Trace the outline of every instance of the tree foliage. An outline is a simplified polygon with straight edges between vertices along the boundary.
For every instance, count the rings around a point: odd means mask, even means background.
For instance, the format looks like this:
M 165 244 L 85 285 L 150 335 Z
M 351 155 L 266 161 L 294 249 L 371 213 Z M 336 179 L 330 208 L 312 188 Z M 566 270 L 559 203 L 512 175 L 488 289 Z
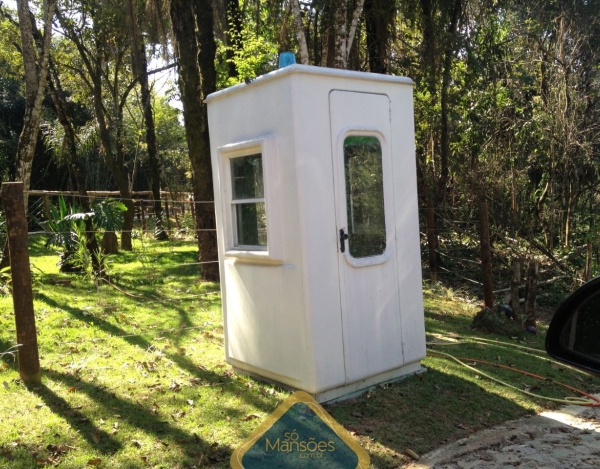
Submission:
M 411 77 L 414 81 L 416 141 L 420 198 L 433 200 L 439 215 L 451 206 L 456 217 L 470 214 L 476 199 L 488 199 L 497 233 L 534 244 L 550 253 L 575 252 L 585 244 L 587 272 L 594 253 L 598 270 L 600 153 L 600 0 L 446 0 L 213 0 L 210 4 L 203 1 L 60 0 L 56 10 L 51 58 L 67 98 L 88 187 L 96 189 L 118 187 L 124 197 L 130 190 L 149 187 L 149 156 L 144 127 L 149 102 L 156 125 L 158 159 L 162 161 L 161 184 L 172 190 L 194 187 L 197 196 L 210 200 L 212 190 L 207 170 L 207 139 L 201 97 L 212 91 L 275 70 L 279 51 L 298 51 L 298 62 Z M 23 125 L 25 91 L 18 24 L 1 15 L 0 28 L 0 171 L 5 179 L 14 173 L 18 135 Z M 143 98 L 138 90 L 139 60 L 132 52 L 132 44 L 144 50 L 148 64 L 155 55 L 178 59 L 181 97 L 191 125 L 186 135 L 177 112 L 151 89 Z M 48 98 L 44 105 L 44 145 L 65 161 L 64 129 L 56 123 L 57 115 Z M 134 16 L 139 35 L 131 35 Z M 178 10 L 187 12 L 185 17 L 174 15 Z M 438 218 L 436 229 L 445 223 Z

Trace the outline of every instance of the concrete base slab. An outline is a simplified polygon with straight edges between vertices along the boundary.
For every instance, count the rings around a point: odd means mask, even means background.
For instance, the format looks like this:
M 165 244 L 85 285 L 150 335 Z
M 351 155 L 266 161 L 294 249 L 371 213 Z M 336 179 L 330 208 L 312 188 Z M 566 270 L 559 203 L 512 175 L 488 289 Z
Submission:
M 401 380 L 416 373 L 425 372 L 426 368 L 422 366 L 420 362 L 417 362 L 352 383 L 343 386 L 317 393 L 309 393 L 318 403 L 334 402 L 354 398 L 360 395 L 375 386 Z M 276 385 L 289 391 L 306 390 L 283 384 L 274 379 L 270 379 L 259 374 L 233 366 L 233 370 L 238 374 L 249 376 L 260 381 Z

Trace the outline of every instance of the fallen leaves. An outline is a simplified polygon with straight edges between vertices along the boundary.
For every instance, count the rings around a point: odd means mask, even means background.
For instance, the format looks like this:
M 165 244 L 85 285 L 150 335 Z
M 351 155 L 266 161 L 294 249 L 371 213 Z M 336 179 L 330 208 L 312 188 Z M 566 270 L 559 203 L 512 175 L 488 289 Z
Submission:
M 157 363 L 154 361 L 136 361 L 135 364 L 137 369 L 141 369 L 145 370 L 149 372 L 156 372 L 157 370 Z
M 526 392 L 530 392 L 542 389 L 540 385 L 534 385 L 532 386 L 525 386 L 525 390 Z
M 148 387 L 149 389 L 157 391 L 161 393 L 165 393 L 165 391 L 161 384 L 157 383 Z
M 50 454 L 45 457 L 38 457 L 37 451 L 33 452 L 32 455 L 35 459 L 37 465 L 51 465 L 58 466 L 60 463 L 60 457 L 68 452 L 76 449 L 75 447 L 68 445 L 62 444 L 58 445 L 52 444 L 46 445 L 46 449 Z
M 98 458 L 94 458 L 87 461 L 87 465 L 90 466 L 97 466 L 101 463 L 102 459 Z
M 243 421 L 247 421 L 260 418 L 261 417 L 257 414 L 248 414 L 241 420 Z
M 54 455 L 58 455 L 67 453 L 67 452 L 75 450 L 76 448 L 72 446 L 63 444 L 59 445 L 50 444 L 45 448 L 49 451 Z

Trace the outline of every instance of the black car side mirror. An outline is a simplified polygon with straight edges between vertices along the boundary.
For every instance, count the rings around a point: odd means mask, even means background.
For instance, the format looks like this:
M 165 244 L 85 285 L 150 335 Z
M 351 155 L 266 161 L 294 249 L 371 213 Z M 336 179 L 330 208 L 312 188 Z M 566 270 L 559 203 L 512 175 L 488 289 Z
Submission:
M 600 276 L 586 283 L 576 290 L 560 305 L 551 322 L 546 337 L 546 349 L 549 355 L 556 359 L 593 373 L 600 373 Z

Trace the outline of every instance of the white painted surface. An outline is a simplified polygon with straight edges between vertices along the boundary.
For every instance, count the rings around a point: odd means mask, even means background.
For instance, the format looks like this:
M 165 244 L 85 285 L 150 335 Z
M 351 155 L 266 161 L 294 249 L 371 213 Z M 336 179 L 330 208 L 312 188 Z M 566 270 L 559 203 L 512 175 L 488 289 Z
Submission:
M 337 228 L 349 233 L 346 193 L 350 190 L 345 184 L 344 151 L 343 146 L 345 138 L 354 135 L 376 137 L 380 142 L 382 153 L 385 222 L 386 228 L 386 246 L 382 255 L 354 258 L 350 253 L 351 238 L 346 241 L 347 247 L 338 257 L 346 383 L 351 383 L 372 375 L 395 369 L 403 365 L 401 334 L 401 315 L 398 289 L 395 226 L 394 220 L 393 179 L 391 160 L 393 151 L 390 121 L 390 105 L 388 95 L 332 90 L 329 96 L 330 106 L 331 136 Z
M 354 389 L 378 376 L 395 376 L 418 368 L 415 364 L 426 355 L 421 282 L 411 80 L 404 78 L 295 65 L 261 77 L 252 82 L 215 93 L 207 98 L 210 126 L 227 362 L 240 369 L 316 395 L 334 396 L 336 389 Z M 352 265 L 339 250 L 338 233 L 346 209 L 336 210 L 336 197 L 341 195 L 337 142 L 331 138 L 343 130 L 376 132 L 385 140 L 384 185 L 388 242 L 383 258 L 364 266 Z M 257 148 L 262 149 L 267 223 L 267 249 L 236 249 L 233 243 L 229 157 L 252 153 Z M 334 109 L 330 120 L 330 95 L 334 89 Z M 376 97 L 374 102 L 358 93 Z

